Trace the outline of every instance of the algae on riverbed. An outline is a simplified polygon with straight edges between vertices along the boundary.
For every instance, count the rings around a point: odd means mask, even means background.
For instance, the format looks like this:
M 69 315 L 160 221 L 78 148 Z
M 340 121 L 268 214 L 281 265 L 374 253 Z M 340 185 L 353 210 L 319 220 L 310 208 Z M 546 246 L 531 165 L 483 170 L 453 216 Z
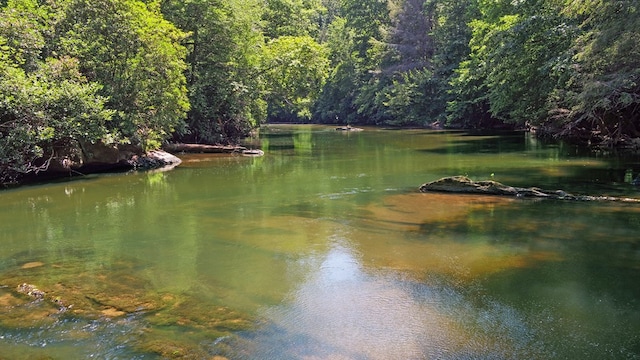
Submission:
M 198 291 L 175 294 L 155 292 L 142 274 L 140 263 L 130 259 L 115 261 L 108 266 L 92 272 L 83 270 L 81 261 L 68 261 L 63 263 L 49 264 L 38 261 L 16 262 L 21 265 L 6 269 L 0 276 L 0 327 L 15 330 L 39 327 L 51 327 L 57 322 L 66 319 L 80 319 L 109 322 L 121 318 L 129 318 L 133 321 L 140 321 L 144 329 L 132 343 L 132 347 L 141 352 L 157 354 L 167 358 L 196 359 L 201 358 L 209 352 L 202 344 L 228 335 L 232 332 L 249 328 L 252 322 L 246 315 L 223 306 L 215 306 L 198 298 Z M 176 340 L 175 333 L 181 333 L 180 340 Z M 86 333 L 77 335 L 85 337 Z

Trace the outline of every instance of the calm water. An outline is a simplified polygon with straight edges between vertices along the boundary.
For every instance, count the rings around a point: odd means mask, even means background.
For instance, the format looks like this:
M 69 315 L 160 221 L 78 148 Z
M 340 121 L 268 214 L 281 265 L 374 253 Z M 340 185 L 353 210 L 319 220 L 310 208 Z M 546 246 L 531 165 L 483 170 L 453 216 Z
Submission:
M 265 157 L 183 155 L 184 163 L 173 171 L 92 176 L 68 182 L 25 187 L 0 192 L 0 359 L 69 358 L 124 359 L 190 358 L 199 359 L 639 359 L 640 350 L 640 204 L 545 201 L 418 193 L 418 185 L 447 175 L 467 175 L 475 179 L 492 179 L 512 185 L 563 189 L 572 193 L 640 197 L 640 189 L 629 184 L 640 170 L 640 159 L 585 155 L 570 147 L 542 145 L 524 134 L 481 136 L 459 133 L 368 129 L 362 132 L 343 133 L 319 126 L 272 126 L 261 130 L 260 138 L 248 143 L 266 151 Z M 33 301 L 16 293 L 17 284 L 30 283 L 47 293 L 43 301 Z M 58 312 L 56 303 L 71 307 L 65 312 Z

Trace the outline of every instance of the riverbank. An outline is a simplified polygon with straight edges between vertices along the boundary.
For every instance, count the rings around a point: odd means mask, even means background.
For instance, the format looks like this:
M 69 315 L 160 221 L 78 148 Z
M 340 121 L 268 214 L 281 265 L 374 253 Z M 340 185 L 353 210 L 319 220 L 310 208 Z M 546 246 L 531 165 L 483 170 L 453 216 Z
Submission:
M 114 173 L 135 170 L 171 169 L 176 167 L 182 162 L 180 158 L 164 150 L 153 150 L 146 152 L 122 152 L 116 151 L 112 152 L 112 156 L 106 158 L 100 157 L 94 157 L 90 160 L 75 162 L 65 157 L 66 158 L 52 160 L 46 167 L 42 167 L 35 171 L 26 174 L 12 182 L 1 184 L 5 187 L 15 187 L 30 184 L 76 177 L 99 173 Z
M 180 165 L 180 159 L 174 154 L 189 153 L 242 154 L 248 156 L 261 156 L 265 154 L 260 150 L 252 150 L 240 145 L 232 145 L 184 143 L 169 143 L 162 146 L 162 149 L 144 153 L 140 148 L 129 145 L 108 146 L 101 144 L 76 144 L 74 148 L 60 149 L 55 149 L 56 156 L 46 160 L 42 159 L 27 173 L 22 174 L 10 182 L 3 182 L 0 186 L 13 187 L 29 184 L 100 173 L 115 172 L 124 172 L 134 170 L 147 170 L 163 168 L 172 168 Z M 594 152 L 609 152 L 637 154 L 640 150 L 640 138 L 625 138 L 615 144 L 595 138 L 590 142 L 581 137 L 559 138 L 551 129 L 542 127 L 530 127 L 526 129 L 510 129 L 510 131 L 526 131 L 532 133 L 537 138 L 546 142 L 555 142 L 564 141 L 568 144 L 579 146 Z M 506 130 L 499 127 L 490 130 L 456 129 L 448 129 L 437 123 L 427 125 L 424 129 L 443 130 L 468 131 L 472 133 L 479 131 L 483 133 L 499 133 Z M 348 126 L 334 127 L 337 131 L 360 131 L 364 129 Z M 397 129 L 407 129 L 401 127 Z
M 76 149 L 58 149 L 59 155 L 44 162 L 33 171 L 22 175 L 19 179 L 8 183 L 1 183 L 5 187 L 15 187 L 23 185 L 75 177 L 98 173 L 121 172 L 136 170 L 151 170 L 160 169 L 169 170 L 178 166 L 183 161 L 174 154 L 189 153 L 241 154 L 247 156 L 260 156 L 264 154 L 261 150 L 251 150 L 239 145 L 219 145 L 184 143 L 171 143 L 164 145 L 161 149 L 144 152 L 139 148 L 131 146 L 120 146 L 112 147 L 98 144 L 80 146 Z

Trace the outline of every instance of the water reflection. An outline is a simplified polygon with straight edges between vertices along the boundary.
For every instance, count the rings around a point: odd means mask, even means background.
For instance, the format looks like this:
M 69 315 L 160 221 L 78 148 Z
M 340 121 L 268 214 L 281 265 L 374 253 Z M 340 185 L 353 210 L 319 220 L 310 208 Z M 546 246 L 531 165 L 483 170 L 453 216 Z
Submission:
M 416 190 L 421 183 L 443 176 L 466 174 L 476 179 L 490 178 L 518 186 L 561 187 L 573 193 L 633 193 L 628 181 L 635 173 L 633 160 L 601 157 L 582 157 L 520 137 L 491 137 L 424 131 L 365 131 L 346 135 L 315 126 L 267 128 L 260 143 L 267 152 L 263 158 L 195 154 L 184 156 L 184 165 L 168 173 L 135 173 L 93 177 L 86 180 L 17 189 L 0 193 L 0 276 L 8 287 L 0 289 L 0 354 L 14 358 L 39 356 L 41 343 L 60 359 L 91 353 L 104 358 L 152 358 L 189 350 L 194 358 L 225 356 L 230 359 L 432 359 L 599 358 L 633 358 L 640 354 L 640 290 L 639 211 L 636 205 L 534 201 L 490 197 L 420 194 Z M 92 309 L 102 320 L 88 319 L 81 312 L 46 319 L 41 325 L 18 326 L 13 322 L 18 295 L 12 292 L 14 284 L 25 280 L 55 291 L 72 290 L 79 304 Z
M 320 258 L 312 260 L 318 264 L 318 270 L 309 276 L 281 305 L 266 308 L 261 315 L 269 321 L 262 330 L 246 334 L 245 340 L 252 342 L 251 351 L 239 358 L 305 359 L 455 359 L 543 357 L 545 352 L 534 345 L 532 332 L 515 309 L 495 302 L 480 310 L 466 299 L 462 292 L 448 285 L 433 283 L 429 285 L 393 272 L 371 272 L 363 267 L 360 257 L 340 235 L 333 238 L 334 246 Z
M 529 141 L 523 141 L 529 134 L 522 132 L 511 132 L 500 134 L 483 135 L 471 133 L 460 132 L 458 133 L 452 133 L 451 140 L 453 141 L 447 143 L 445 147 L 424 149 L 422 151 L 435 153 L 454 154 L 505 154 L 511 152 L 521 152 L 537 148 L 536 143 Z

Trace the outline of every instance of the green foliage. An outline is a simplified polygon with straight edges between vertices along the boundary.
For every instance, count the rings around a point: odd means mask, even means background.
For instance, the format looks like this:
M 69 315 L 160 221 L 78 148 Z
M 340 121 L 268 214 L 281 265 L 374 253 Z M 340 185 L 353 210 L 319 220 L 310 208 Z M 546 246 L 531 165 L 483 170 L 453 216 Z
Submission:
M 434 94 L 437 77 L 434 70 L 435 42 L 432 32 L 434 25 L 432 9 L 426 8 L 421 0 L 401 0 L 403 1 L 375 2 L 359 8 L 352 2 L 345 2 L 345 33 L 351 34 L 347 42 L 329 37 L 329 44 L 336 42 L 342 46 L 330 45 L 330 47 L 340 49 L 342 62 L 338 63 L 328 86 L 331 91 L 324 91 L 318 111 L 318 118 L 327 118 L 346 119 L 347 123 L 354 122 L 370 124 L 403 125 L 419 125 L 429 122 L 435 107 L 430 99 Z M 338 103 L 346 112 L 335 114 L 325 104 Z M 343 44 L 349 44 L 349 50 L 344 50 Z
M 251 128 L 260 123 L 266 115 L 266 106 L 262 97 L 262 79 L 258 76 L 262 36 L 255 28 L 261 13 L 259 1 L 225 2 L 213 0 L 194 0 L 190 1 L 167 1 L 163 3 L 163 13 L 180 28 L 190 34 L 184 43 L 187 48 L 187 76 L 191 110 L 188 117 L 188 130 L 181 138 L 193 141 L 214 143 L 232 141 L 247 134 Z
M 150 150 L 169 138 L 210 143 L 235 141 L 266 120 L 414 126 L 437 123 L 460 127 L 484 127 L 507 123 L 516 126 L 542 126 L 561 136 L 617 144 L 640 135 L 640 19 L 637 1 L 493 0 L 267 0 L 144 0 L 69 0 L 43 2 L 35 0 L 0 0 L 0 170 L 3 181 L 29 171 L 39 171 L 60 144 L 89 141 L 130 142 Z
M 343 0 L 343 15 L 347 22 L 349 28 L 353 29 L 355 35 L 354 42 L 354 48 L 361 60 L 366 62 L 367 58 L 367 54 L 371 46 L 371 39 L 381 40 L 386 27 L 390 25 L 389 11 L 386 0 L 373 0 L 364 2 L 359 0 Z
M 102 84 L 101 94 L 109 98 L 108 107 L 117 111 L 111 130 L 119 132 L 130 141 L 147 149 L 155 147 L 175 130 L 183 127 L 189 104 L 186 92 L 185 67 L 184 58 L 187 52 L 180 43 L 185 35 L 174 26 L 163 18 L 156 5 L 133 0 L 72 0 L 64 8 L 64 18 L 57 26 L 57 52 L 79 58 L 84 73 L 89 80 Z
M 45 170 L 51 160 L 58 157 L 58 150 L 72 143 L 77 144 L 85 142 L 108 142 L 113 138 L 106 127 L 114 112 L 104 107 L 107 99 L 99 94 L 102 85 L 87 80 L 82 74 L 78 59 L 69 57 L 47 58 L 43 55 L 53 32 L 54 18 L 55 13 L 49 8 L 27 0 L 10 0 L 0 13 L 0 110 L 0 183 L 15 181 L 25 174 Z
M 357 54 L 354 50 L 355 42 L 355 31 L 347 26 L 347 19 L 337 16 L 328 28 L 326 45 L 329 51 L 330 61 L 330 70 L 326 84 L 322 89 L 314 109 L 314 118 L 319 121 L 327 123 L 334 123 L 349 124 L 357 122 L 358 115 L 353 105 L 354 98 L 357 90 L 360 86 Z
M 88 82 L 79 72 L 77 60 L 71 58 L 49 59 L 49 60 L 33 73 L 27 74 L 20 68 L 4 61 L 0 67 L 0 182 L 8 182 L 14 180 L 27 173 L 43 170 L 49 165 L 46 159 L 56 158 L 56 148 L 65 146 L 72 142 L 107 142 L 108 136 L 106 125 L 113 113 L 104 107 L 106 99 L 98 95 L 100 85 Z
M 570 2 L 564 12 L 580 21 L 580 34 L 575 41 L 570 54 L 574 54 L 569 65 L 560 69 L 567 73 L 566 86 L 558 88 L 553 99 L 555 121 L 560 124 L 566 134 L 570 128 L 580 128 L 593 129 L 589 136 L 596 135 L 609 144 L 614 145 L 625 141 L 626 137 L 640 137 L 640 8 L 637 1 L 597 1 L 593 2 Z
M 329 65 L 328 53 L 326 47 L 318 43 L 312 38 L 308 36 L 297 37 L 289 36 L 284 36 L 270 41 L 266 46 L 263 53 L 262 66 L 268 90 L 267 98 L 269 104 L 268 115 L 270 119 L 289 121 L 295 119 L 307 120 L 311 118 L 311 109 L 328 75 Z
M 47 11 L 38 6 L 37 2 L 30 0 L 10 0 L 5 8 L 0 13 L 0 34 L 6 41 L 7 51 L 13 63 L 18 64 L 27 71 L 31 71 L 37 68 L 40 58 L 40 54 L 45 45 L 46 22 L 48 17 Z
M 322 5 L 320 0 L 267 0 L 265 9 L 262 18 L 264 25 L 263 32 L 266 38 L 273 39 L 284 36 L 310 36 L 316 38 L 318 37 L 321 25 L 321 20 L 326 9 Z
M 636 137 L 640 135 L 638 103 L 640 99 L 638 48 L 640 44 L 638 7 L 636 1 L 609 2 L 605 1 L 579 1 L 563 2 L 542 0 L 522 3 L 494 2 L 480 2 L 480 15 L 470 23 L 473 33 L 469 58 L 461 62 L 456 75 L 451 82 L 455 98 L 449 104 L 449 119 L 451 123 L 469 125 L 490 117 L 517 124 L 541 125 L 561 137 L 569 137 L 583 141 L 605 141 L 616 144 L 629 136 Z
M 338 15 L 327 29 L 327 45 L 331 52 L 331 70 L 325 87 L 323 88 L 315 108 L 314 118 L 324 122 L 348 124 L 357 123 L 379 123 L 386 115 L 382 112 L 378 112 L 381 101 L 374 102 L 377 96 L 376 92 L 387 83 L 385 78 L 382 84 L 376 75 L 379 71 L 378 67 L 383 49 L 380 45 L 383 37 L 384 27 L 390 24 L 389 11 L 386 1 L 379 0 L 364 2 L 349 0 L 344 0 Z

